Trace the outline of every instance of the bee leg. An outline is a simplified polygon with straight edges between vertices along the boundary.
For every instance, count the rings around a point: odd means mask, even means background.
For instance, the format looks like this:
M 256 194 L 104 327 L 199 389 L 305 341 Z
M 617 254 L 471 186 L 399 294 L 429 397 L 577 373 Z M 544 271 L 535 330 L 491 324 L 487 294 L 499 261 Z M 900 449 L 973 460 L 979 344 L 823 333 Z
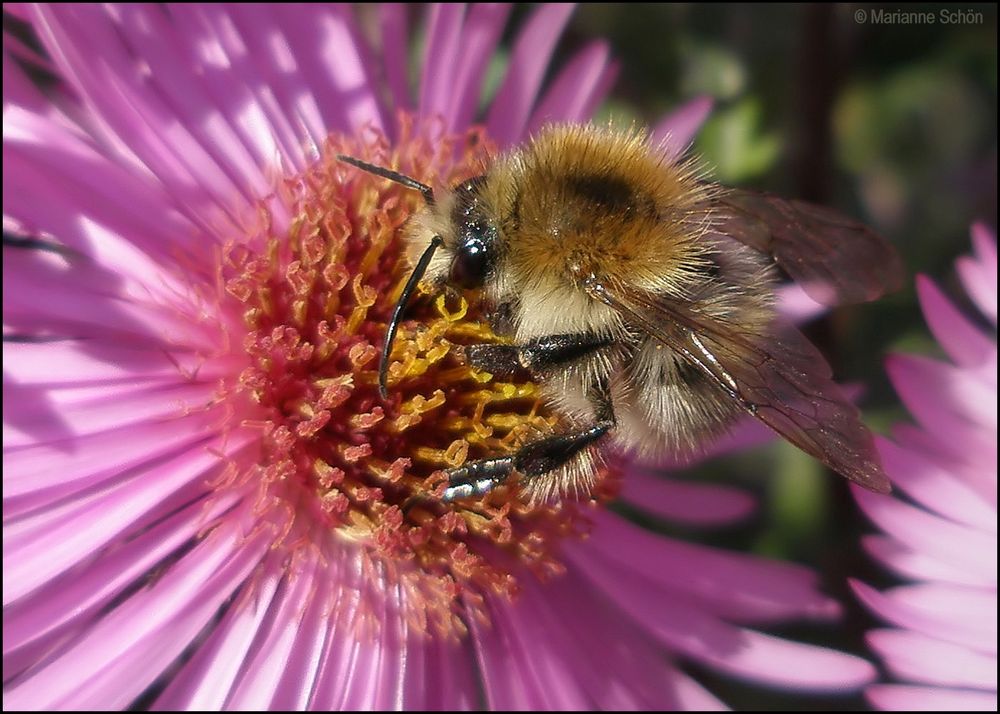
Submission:
M 472 461 L 460 467 L 448 470 L 449 484 L 442 497 L 445 502 L 476 495 L 483 495 L 505 482 L 515 470 L 527 478 L 543 475 L 565 464 L 580 452 L 605 435 L 613 426 L 613 422 L 601 422 L 589 428 L 579 431 L 556 435 L 527 444 L 512 456 Z
M 479 460 L 469 462 L 460 467 L 447 470 L 449 484 L 444 493 L 443 499 L 445 502 L 476 495 L 483 495 L 504 482 L 510 476 L 514 469 L 515 456 Z
M 541 476 L 567 463 L 582 451 L 596 442 L 615 426 L 614 411 L 607 384 L 603 383 L 594 388 L 589 396 L 594 406 L 597 423 L 590 427 L 577 431 L 555 435 L 526 444 L 515 454 L 511 456 L 473 461 L 448 471 L 449 483 L 442 500 L 450 501 L 475 495 L 483 495 L 504 482 L 515 470 L 527 478 Z
M 570 363 L 612 343 L 609 338 L 590 333 L 573 333 L 546 336 L 528 341 L 523 345 L 483 344 L 469 345 L 465 350 L 468 362 L 476 368 L 495 374 L 511 374 L 523 369 L 535 372 L 544 371 Z

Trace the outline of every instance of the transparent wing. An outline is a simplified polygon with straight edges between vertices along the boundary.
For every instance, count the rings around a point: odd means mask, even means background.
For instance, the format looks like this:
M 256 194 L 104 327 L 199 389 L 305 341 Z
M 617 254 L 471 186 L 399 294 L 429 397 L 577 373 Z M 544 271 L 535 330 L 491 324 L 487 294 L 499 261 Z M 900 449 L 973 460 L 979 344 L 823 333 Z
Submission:
M 872 491 L 888 493 L 891 485 L 882 468 L 871 432 L 862 423 L 859 412 L 832 379 L 829 365 L 812 344 L 792 327 L 780 335 L 759 334 L 744 326 L 698 314 L 693 309 L 629 287 L 601 282 L 592 277 L 584 286 L 590 296 L 613 308 L 627 321 L 683 356 L 707 375 L 749 412 L 792 443 L 842 475 Z
M 728 189 L 716 199 L 719 218 L 714 230 L 772 256 L 777 264 L 805 289 L 810 296 L 824 304 L 852 303 L 869 301 L 901 288 L 904 272 L 900 258 L 892 245 L 868 227 L 829 208 L 796 200 L 787 200 L 770 194 Z

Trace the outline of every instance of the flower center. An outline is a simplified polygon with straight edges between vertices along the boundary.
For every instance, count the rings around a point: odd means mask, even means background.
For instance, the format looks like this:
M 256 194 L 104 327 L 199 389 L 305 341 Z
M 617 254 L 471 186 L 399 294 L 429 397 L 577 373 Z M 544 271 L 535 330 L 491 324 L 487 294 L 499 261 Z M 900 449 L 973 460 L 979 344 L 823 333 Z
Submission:
M 421 194 L 336 161 L 340 153 L 400 171 L 426 183 L 450 185 L 480 173 L 489 148 L 480 131 L 430 141 L 404 126 L 404 138 L 393 151 L 379 134 L 364 142 L 331 135 L 314 165 L 301 174 L 284 180 L 277 196 L 290 218 L 279 228 L 272 202 L 258 235 L 226 248 L 222 270 L 228 295 L 240 303 L 247 365 L 228 398 L 254 402 L 256 414 L 244 423 L 262 430 L 260 461 L 244 476 L 258 488 L 260 512 L 270 510 L 283 524 L 282 546 L 354 547 L 385 572 L 404 583 L 419 624 L 449 631 L 462 630 L 459 602 L 467 608 L 489 594 L 514 595 L 518 576 L 528 571 L 542 577 L 560 570 L 553 545 L 562 537 L 585 530 L 578 503 L 531 504 L 520 497 L 516 485 L 499 487 L 483 499 L 443 503 L 444 470 L 472 459 L 509 454 L 526 442 L 554 432 L 559 420 L 542 406 L 537 386 L 530 381 L 502 380 L 465 366 L 455 345 L 499 341 L 477 306 L 459 297 L 421 295 L 413 300 L 393 346 L 387 402 L 378 393 L 378 363 L 389 316 L 411 268 L 403 256 L 401 229 L 410 214 L 422 204 Z

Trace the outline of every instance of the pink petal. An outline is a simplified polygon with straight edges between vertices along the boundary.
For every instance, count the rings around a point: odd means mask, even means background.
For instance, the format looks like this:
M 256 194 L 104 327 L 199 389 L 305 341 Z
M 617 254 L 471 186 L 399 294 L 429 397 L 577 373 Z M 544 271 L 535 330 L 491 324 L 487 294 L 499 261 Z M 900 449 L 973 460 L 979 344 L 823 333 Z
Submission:
M 995 324 L 997 323 L 997 288 L 995 266 L 992 276 L 992 283 L 989 270 L 982 264 L 969 257 L 964 256 L 957 259 L 956 266 L 959 277 L 967 294 L 973 302 L 988 319 Z
M 4 345 L 3 364 L 5 374 L 13 383 L 53 388 L 121 383 L 126 381 L 152 383 L 177 382 L 183 373 L 192 374 L 197 363 L 184 354 L 182 361 L 176 362 L 160 349 L 109 342 L 64 340 L 51 342 L 27 343 L 10 342 Z
M 663 154 L 666 160 L 670 162 L 683 155 L 691 144 L 694 138 L 709 115 L 713 107 L 712 97 L 702 96 L 688 102 L 674 110 L 660 121 L 653 130 L 651 136 L 653 142 L 661 145 Z
M 870 554 L 900 576 L 920 580 L 938 581 L 951 584 L 983 587 L 995 585 L 995 581 L 986 573 L 969 571 L 953 567 L 950 563 L 932 558 L 923 553 L 909 548 L 890 537 L 880 536 L 868 536 L 863 539 L 863 545 Z
M 472 650 L 471 636 L 456 642 L 427 636 L 419 632 L 412 632 L 406 644 L 406 665 L 403 672 L 401 709 L 411 711 L 461 711 L 478 707 L 482 697 L 481 686 L 475 670 L 475 656 Z
M 74 571 L 71 578 L 53 581 L 34 595 L 5 608 L 3 634 L 4 667 L 8 677 L 18 675 L 27 667 L 43 660 L 46 653 L 74 632 L 80 632 L 94 624 L 96 616 L 124 591 L 155 572 L 156 567 L 183 553 L 182 546 L 196 538 L 206 525 L 235 504 L 235 494 L 214 499 L 208 511 L 204 501 L 196 501 L 152 526 L 132 539 L 124 541 L 117 547 L 103 552 L 83 568 Z
M 621 710 L 676 709 L 682 697 L 714 709 L 723 706 L 676 670 L 641 630 L 619 620 L 599 600 L 587 595 L 589 588 L 571 572 L 543 584 L 525 580 L 525 590 L 514 604 L 492 601 L 494 627 L 473 624 L 473 636 L 478 649 L 489 706 L 496 709 L 556 709 L 577 708 Z
M 307 8 L 276 4 L 269 7 L 274 21 L 281 32 L 280 41 L 287 42 L 306 83 L 306 90 L 318 105 L 325 121 L 320 137 L 320 142 L 330 131 L 339 130 L 353 133 L 368 125 L 382 131 L 386 124 L 369 70 L 373 66 L 368 48 L 362 39 L 350 7 L 345 5 L 312 6 Z
M 157 176 L 179 202 L 193 207 L 208 220 L 219 210 L 231 216 L 242 188 L 224 173 L 208 151 L 212 140 L 204 131 L 204 127 L 186 126 L 146 81 L 142 64 L 127 48 L 106 12 L 97 7 L 73 6 L 36 6 L 35 28 L 60 70 L 89 108 L 104 138 L 125 161 L 134 156 Z M 90 49 L 97 43 L 102 51 L 95 55 Z
M 890 711 L 997 711 L 997 694 L 944 689 L 939 688 L 892 685 L 876 685 L 866 689 L 865 695 L 875 708 Z
M 900 423 L 895 425 L 892 430 L 893 437 L 902 448 L 913 451 L 925 459 L 947 470 L 954 478 L 973 490 L 982 499 L 996 508 L 997 500 L 996 453 L 980 453 L 967 450 L 960 452 L 952 448 L 936 435 L 911 424 Z
M 108 12 L 113 19 L 117 33 L 126 47 L 134 56 L 141 56 L 148 69 L 151 82 L 170 114 L 196 134 L 207 155 L 249 199 L 266 194 L 271 189 L 261 170 L 260 156 L 253 153 L 253 144 L 248 145 L 230 123 L 223 108 L 218 105 L 220 95 L 210 91 L 195 68 L 183 40 L 177 33 L 175 22 L 156 6 L 123 5 L 110 7 Z M 273 142 L 269 141 L 266 150 L 269 160 L 275 153 Z
M 775 433 L 758 420 L 748 417 L 738 421 L 725 433 L 711 441 L 703 444 L 699 453 L 679 458 L 666 458 L 656 464 L 656 468 L 662 470 L 680 470 L 701 463 L 710 458 L 741 452 L 771 443 L 778 437 Z M 641 468 L 653 468 L 650 466 L 642 466 Z
M 571 4 L 552 3 L 540 5 L 525 25 L 515 43 L 505 77 L 495 97 L 486 123 L 489 135 L 502 147 L 518 141 L 523 138 L 530 113 L 537 97 L 556 44 L 574 8 Z
M 885 439 L 878 438 L 877 443 L 884 467 L 893 482 L 928 510 L 960 523 L 990 532 L 996 532 L 997 514 L 995 504 L 988 503 L 975 492 L 939 465 L 913 451 L 900 447 Z
M 134 469 L 140 469 L 172 454 L 203 449 L 218 415 L 199 414 L 161 423 L 151 422 L 127 427 L 128 438 L 124 438 L 120 429 L 73 439 L 72 449 L 64 444 L 37 444 L 20 449 L 9 449 L 4 452 L 4 518 L 14 521 L 33 511 L 50 508 L 60 501 L 87 496 Z
M 727 624 L 701 609 L 698 600 L 688 600 L 664 596 L 664 592 L 642 587 L 615 587 L 610 584 L 612 575 L 609 571 L 608 585 L 603 592 L 610 599 L 639 626 L 679 653 L 731 675 L 765 685 L 785 689 L 800 689 L 844 692 L 864 685 L 875 677 L 875 669 L 863 660 L 830 650 L 796 643 Z M 682 567 L 682 563 L 671 563 L 666 568 L 660 560 L 659 565 L 664 571 Z M 728 592 L 733 593 L 740 587 L 740 579 L 736 576 Z M 689 567 L 684 573 L 689 575 L 700 572 Z
M 893 498 L 870 493 L 857 487 L 852 487 L 855 497 L 864 513 L 884 531 L 899 540 L 910 549 L 970 574 L 979 574 L 996 579 L 996 536 L 946 520 Z
M 587 540 L 579 544 L 567 544 L 567 553 L 578 567 L 610 594 L 624 583 L 631 584 L 631 589 L 655 591 L 662 595 L 696 601 L 706 610 L 747 622 L 762 622 L 791 617 L 831 618 L 840 613 L 836 603 L 816 592 L 816 576 L 806 568 L 738 553 L 733 553 L 656 536 L 611 513 L 596 514 L 594 531 Z
M 386 81 L 390 90 L 394 107 L 397 111 L 410 109 L 412 103 L 410 97 L 408 73 L 409 51 L 409 44 L 407 32 L 407 5 L 403 3 L 379 3 L 377 11 L 378 15 L 381 42 L 380 49 Z
M 996 391 L 985 390 L 969 377 L 930 359 L 911 355 L 894 355 L 886 360 L 886 368 L 896 390 L 906 407 L 927 431 L 935 434 L 953 451 L 960 443 L 962 451 L 996 455 Z M 971 423 L 967 415 L 977 416 L 979 423 Z M 986 425 L 993 421 L 993 433 L 989 434 Z
M 310 147 L 320 146 L 330 129 L 343 125 L 343 120 L 324 115 L 324 112 L 335 112 L 339 107 L 320 106 L 310 86 L 310 78 L 293 50 L 294 38 L 290 39 L 275 17 L 271 7 L 263 4 L 220 4 L 198 7 L 215 36 L 224 39 L 240 70 L 239 74 L 273 94 L 286 119 L 297 137 L 295 142 L 308 160 L 312 160 Z
M 157 710 L 209 711 L 222 709 L 258 634 L 271 612 L 271 607 L 280 579 L 280 572 L 270 572 L 256 578 L 252 588 L 245 589 L 225 614 L 211 634 L 168 685 L 153 707 Z
M 746 517 L 752 513 L 755 507 L 754 499 L 747 494 L 731 488 L 709 484 L 686 483 L 632 470 L 623 482 L 620 497 L 641 510 L 664 519 L 701 526 L 723 525 Z
M 218 454 L 200 450 L 192 453 L 185 452 L 122 478 L 107 489 L 16 521 L 4 523 L 4 565 L 3 600 L 5 605 L 26 596 L 85 560 L 95 552 L 131 532 L 137 532 L 179 507 L 202 496 L 206 489 L 205 483 L 220 471 L 223 465 Z M 227 445 L 238 454 L 240 443 Z
M 268 621 L 260 627 L 225 703 L 226 709 L 245 710 L 275 709 L 281 711 L 295 711 L 305 708 L 315 682 L 320 654 L 328 630 L 327 619 L 329 604 L 325 577 L 320 577 L 320 565 L 317 558 L 309 558 L 291 567 L 283 566 L 278 560 L 272 569 L 285 574 L 270 605 Z
M 9 108 L 5 113 L 3 168 L 5 175 L 16 180 L 4 182 L 3 191 L 5 212 L 32 233 L 44 232 L 57 237 L 61 244 L 93 259 L 113 271 L 138 280 L 152 288 L 167 279 L 163 266 L 171 265 L 181 248 L 193 258 L 207 260 L 206 236 L 177 212 L 169 197 L 152 177 L 110 162 L 96 147 L 59 124 L 17 108 Z M 78 217 L 88 217 L 90 221 L 106 227 L 102 240 L 94 240 L 77 221 Z M 52 211 L 53 200 L 58 202 L 59 211 Z
M 129 705 L 175 660 L 213 618 L 223 604 L 251 572 L 268 545 L 266 537 L 247 538 L 236 529 L 228 529 L 206 539 L 149 588 L 138 592 L 117 608 L 104 616 L 86 633 L 40 669 L 5 692 L 5 706 L 12 708 L 121 709 Z
M 876 630 L 868 634 L 867 638 L 871 646 L 885 661 L 891 672 L 898 678 L 942 686 L 965 687 L 997 691 L 997 658 L 979 653 L 964 647 L 948 643 L 913 632 L 894 630 Z
M 574 56 L 555 78 L 528 122 L 528 133 L 532 134 L 549 122 L 580 122 L 588 118 L 607 90 L 609 79 L 614 70 L 609 64 L 610 52 L 608 45 L 601 40 L 589 45 Z
M 511 710 L 590 709 L 590 703 L 572 686 L 576 678 L 554 668 L 566 668 L 567 660 L 554 657 L 549 648 L 550 642 L 542 637 L 540 643 L 542 647 L 537 651 L 531 650 L 520 638 L 520 623 L 504 605 L 492 607 L 489 626 L 474 619 L 470 622 L 471 635 L 476 646 L 481 671 L 489 674 L 482 680 L 489 709 Z
M 936 584 L 901 586 L 882 593 L 860 582 L 852 581 L 851 585 L 860 600 L 878 615 L 891 623 L 934 638 L 971 648 L 995 657 L 997 650 L 997 611 L 995 589 L 982 589 Z
M 419 113 L 421 117 L 443 117 L 447 122 L 447 113 L 451 102 L 459 64 L 465 61 L 465 57 L 458 59 L 459 41 L 466 9 L 464 5 L 459 3 L 439 3 L 430 5 L 426 33 L 427 37 L 420 92 Z
M 988 280 L 996 287 L 998 272 L 998 264 L 996 240 L 996 233 L 981 222 L 974 223 L 971 230 L 973 246 L 976 258 L 982 267 Z
M 192 322 L 189 315 L 141 295 L 143 289 L 78 257 L 62 258 L 46 251 L 12 249 L 4 251 L 3 284 L 4 320 L 6 329 L 21 333 L 89 340 L 105 338 L 138 348 L 184 351 L 184 347 L 207 347 L 196 330 L 191 330 Z
M 3 32 L 4 51 L 2 60 L 3 66 L 3 103 L 5 110 L 8 105 L 22 108 L 36 114 L 43 115 L 52 121 L 58 122 L 60 115 L 50 99 L 44 96 L 36 85 L 29 78 L 19 63 L 14 60 L 13 56 L 21 56 L 22 52 L 34 54 L 19 42 L 12 48 L 11 43 L 15 42 L 11 33 Z
M 14 2 L 4 3 L 3 11 L 25 22 L 31 23 L 30 3 Z
M 232 17 L 224 7 L 200 5 L 170 5 L 168 10 L 178 38 L 185 46 L 192 72 L 205 83 L 206 92 L 214 98 L 233 130 L 252 154 L 257 164 L 269 175 L 268 168 L 280 166 L 291 172 L 303 170 L 307 159 L 302 140 L 275 91 L 254 64 L 254 60 Z
M 460 131 L 474 122 L 483 88 L 482 79 L 499 41 L 511 9 L 510 3 L 477 3 L 470 6 L 460 38 L 460 53 L 462 60 L 458 65 L 453 85 L 450 89 L 451 101 L 446 115 L 448 127 L 453 131 Z M 435 71 L 433 67 L 429 65 L 424 68 L 425 73 Z
M 967 367 L 981 364 L 996 348 L 995 342 L 991 340 L 953 305 L 930 278 L 919 274 L 916 279 L 918 295 L 923 313 L 934 336 L 954 363 Z
M 5 406 L 4 439 L 4 449 L 51 442 L 59 448 L 73 451 L 72 440 L 78 437 L 128 427 L 146 422 L 176 418 L 187 409 L 199 409 L 211 401 L 214 390 L 211 385 L 175 383 L 163 385 L 106 385 L 55 390 L 22 386 L 9 382 L 4 385 Z

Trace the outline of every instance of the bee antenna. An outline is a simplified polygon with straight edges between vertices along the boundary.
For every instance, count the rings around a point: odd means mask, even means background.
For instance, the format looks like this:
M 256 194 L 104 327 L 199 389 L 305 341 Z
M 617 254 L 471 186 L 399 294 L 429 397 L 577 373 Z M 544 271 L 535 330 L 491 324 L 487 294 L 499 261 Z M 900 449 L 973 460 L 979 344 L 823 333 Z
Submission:
M 367 172 L 400 184 L 408 188 L 420 191 L 427 205 L 431 206 L 435 204 L 434 194 L 431 187 L 403 174 L 383 167 L 368 163 L 347 155 L 338 154 L 337 159 Z
M 379 364 L 379 393 L 383 399 L 388 399 L 388 394 L 386 384 L 389 359 L 399 323 L 409 299 L 426 270 L 436 249 L 444 242 L 441 236 L 435 235 L 415 266 L 395 306 L 387 329 L 385 342 Z

